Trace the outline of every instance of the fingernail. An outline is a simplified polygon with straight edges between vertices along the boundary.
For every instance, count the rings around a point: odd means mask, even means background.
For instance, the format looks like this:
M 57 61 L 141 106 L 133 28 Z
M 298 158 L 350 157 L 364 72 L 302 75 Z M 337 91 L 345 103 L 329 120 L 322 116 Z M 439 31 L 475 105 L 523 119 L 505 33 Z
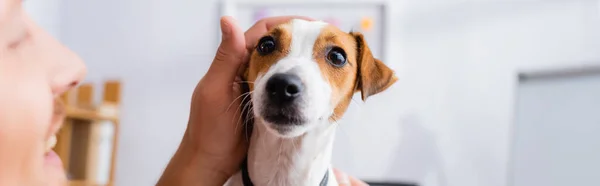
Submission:
M 228 39 L 226 38 L 230 37 L 231 32 L 231 28 L 232 28 L 230 24 L 231 23 L 229 23 L 223 19 L 221 21 L 221 27 L 222 35 L 223 39 Z

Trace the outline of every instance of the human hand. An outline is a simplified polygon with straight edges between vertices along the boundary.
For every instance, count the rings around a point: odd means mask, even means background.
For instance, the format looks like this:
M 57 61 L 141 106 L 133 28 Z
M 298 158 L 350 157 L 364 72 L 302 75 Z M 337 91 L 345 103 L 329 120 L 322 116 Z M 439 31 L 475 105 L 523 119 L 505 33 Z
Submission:
M 259 21 L 244 33 L 231 17 L 221 17 L 222 40 L 215 57 L 208 71 L 197 85 L 193 93 L 188 125 L 179 149 L 171 160 L 157 185 L 183 185 L 197 183 L 204 183 L 208 185 L 221 185 L 232 175 L 239 170 L 239 166 L 247 153 L 248 143 L 243 134 L 244 127 L 240 125 L 244 119 L 240 113 L 242 91 L 239 84 L 244 65 L 248 61 L 250 52 L 254 48 L 260 37 L 274 26 L 294 18 L 314 20 L 310 18 L 297 16 L 283 16 L 266 18 Z
M 335 176 L 339 186 L 367 186 L 369 185 L 364 182 L 355 178 L 356 177 L 349 176 L 345 173 L 341 171 L 338 169 L 333 169 Z

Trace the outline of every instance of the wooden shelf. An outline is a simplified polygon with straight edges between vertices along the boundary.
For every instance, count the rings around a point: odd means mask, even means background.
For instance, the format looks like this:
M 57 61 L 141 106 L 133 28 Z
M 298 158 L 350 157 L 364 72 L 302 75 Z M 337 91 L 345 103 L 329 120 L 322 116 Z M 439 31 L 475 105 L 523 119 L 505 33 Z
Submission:
M 67 117 L 85 120 L 93 120 L 98 121 L 105 120 L 117 123 L 119 119 L 118 115 L 114 114 L 110 114 L 99 112 L 95 110 L 82 108 L 79 108 L 71 106 L 66 106 L 66 111 Z
M 86 182 L 82 180 L 71 180 L 68 182 L 68 186 L 87 186 L 90 184 L 86 184 Z
M 120 91 L 120 82 L 116 81 L 108 81 L 104 83 L 104 93 L 102 101 L 96 104 L 93 103 L 94 86 L 91 84 L 82 84 L 76 89 L 66 93 L 61 97 L 64 105 L 66 116 L 63 126 L 57 135 L 57 144 L 54 149 L 62 160 L 70 180 L 67 186 L 113 186 L 114 184 L 117 145 L 119 130 L 119 117 Z

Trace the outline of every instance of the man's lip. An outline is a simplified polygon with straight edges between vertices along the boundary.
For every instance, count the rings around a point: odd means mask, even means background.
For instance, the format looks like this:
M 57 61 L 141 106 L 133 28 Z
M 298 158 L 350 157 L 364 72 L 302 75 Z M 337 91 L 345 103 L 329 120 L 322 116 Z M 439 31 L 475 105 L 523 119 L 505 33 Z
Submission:
M 62 161 L 56 152 L 52 150 L 50 150 L 50 151 L 45 154 L 44 153 L 45 164 L 51 166 L 57 166 L 61 168 L 62 168 L 63 164 Z

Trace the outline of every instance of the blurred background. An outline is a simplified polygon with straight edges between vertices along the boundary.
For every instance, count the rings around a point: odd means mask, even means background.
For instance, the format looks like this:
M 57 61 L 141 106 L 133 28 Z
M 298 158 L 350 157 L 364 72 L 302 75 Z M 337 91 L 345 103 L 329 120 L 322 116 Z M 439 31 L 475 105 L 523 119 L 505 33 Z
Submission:
M 346 30 L 357 29 L 366 33 L 376 55 L 397 71 L 400 81 L 389 90 L 364 102 L 355 98 L 341 125 L 336 137 L 333 162 L 335 166 L 361 179 L 375 183 L 417 184 L 424 186 L 522 186 L 599 185 L 600 158 L 600 95 L 600 0 L 421 0 L 357 1 L 327 0 L 302 2 L 298 0 L 243 0 L 222 2 L 218 0 L 109 0 L 95 1 L 73 0 L 29 0 L 24 2 L 33 19 L 86 61 L 89 71 L 86 83 L 99 84 L 112 78 L 121 81 L 118 134 L 115 158 L 113 184 L 117 186 L 139 186 L 154 185 L 177 147 L 187 123 L 191 93 L 210 65 L 219 42 L 219 17 L 225 14 L 235 16 L 246 29 L 258 17 L 285 14 L 300 14 L 326 20 Z

